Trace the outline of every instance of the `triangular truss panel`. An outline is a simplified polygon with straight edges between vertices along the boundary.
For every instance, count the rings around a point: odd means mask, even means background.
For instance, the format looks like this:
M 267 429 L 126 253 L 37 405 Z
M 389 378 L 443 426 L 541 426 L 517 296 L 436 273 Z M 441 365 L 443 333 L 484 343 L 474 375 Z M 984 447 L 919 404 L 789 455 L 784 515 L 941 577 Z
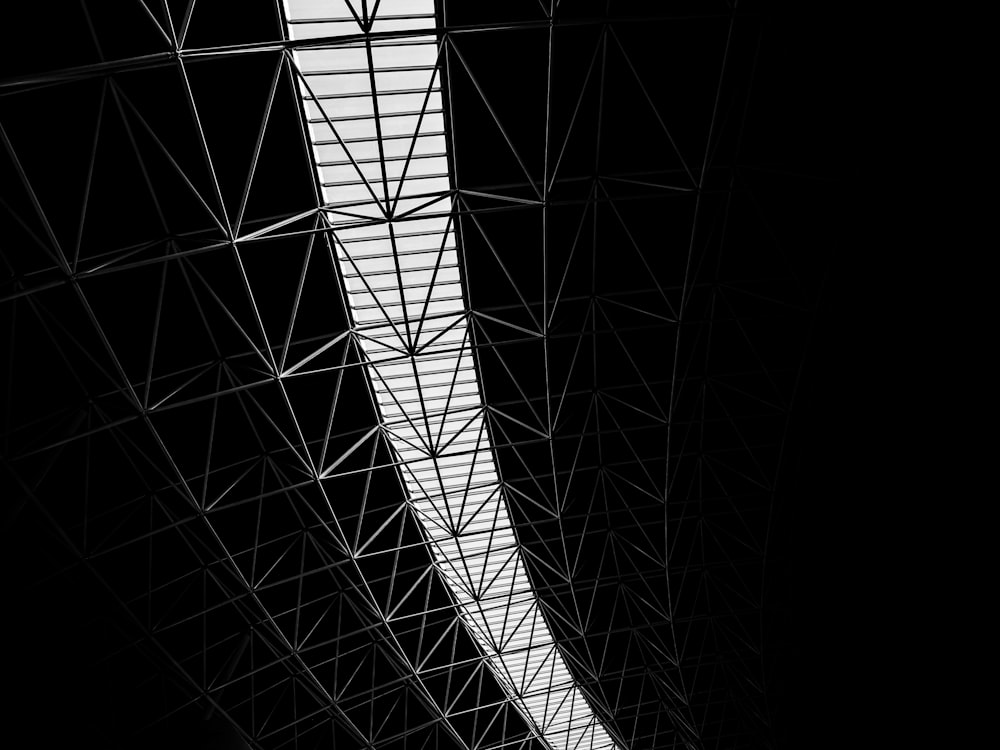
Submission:
M 542 27 L 506 18 L 502 11 L 447 3 L 449 79 L 454 103 L 480 95 L 477 106 L 455 107 L 450 133 L 456 160 L 456 185 L 464 210 L 458 223 L 475 324 L 472 328 L 498 463 L 529 574 L 574 674 L 629 746 L 760 747 L 770 732 L 761 651 L 762 572 L 777 473 L 811 305 L 817 296 L 817 263 L 808 270 L 772 235 L 738 166 L 760 19 L 722 5 L 639 9 L 619 3 L 541 3 L 553 23 Z M 470 85 L 497 64 L 498 50 L 518 50 L 510 73 L 517 97 Z M 517 122 L 517 136 L 495 160 L 474 159 L 480 134 L 509 122 Z M 516 178 L 508 167 L 526 152 L 519 139 L 544 148 L 546 157 Z M 543 117 L 520 105 L 540 97 L 550 102 Z M 523 60 L 545 59 L 531 74 L 517 73 Z
M 118 4 L 66 2 L 17 9 L 13 27 L 45 30 L 50 43 L 6 49 L 0 95 L 0 323 L 7 358 L 1 378 L 5 553 L 38 569 L 23 585 L 79 611 L 80 665 L 115 684 L 117 710 L 80 717 L 92 736 L 150 746 L 173 716 L 221 726 L 253 748 L 597 750 L 769 747 L 771 726 L 761 648 L 763 570 L 776 481 L 810 305 L 816 300 L 816 263 L 776 238 L 763 201 L 739 166 L 761 17 L 723 3 L 671 5 L 525 0 L 491 6 L 445 0 L 257 0 L 233 8 L 215 0 L 132 0 Z

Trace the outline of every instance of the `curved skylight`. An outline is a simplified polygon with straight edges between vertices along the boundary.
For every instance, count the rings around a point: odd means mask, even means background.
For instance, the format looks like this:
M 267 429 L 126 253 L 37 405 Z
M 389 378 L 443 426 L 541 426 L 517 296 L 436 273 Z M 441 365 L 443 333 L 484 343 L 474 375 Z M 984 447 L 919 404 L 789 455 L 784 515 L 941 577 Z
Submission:
M 388 439 L 399 459 L 410 506 L 423 525 L 438 569 L 496 677 L 539 737 L 554 750 L 617 748 L 576 685 L 554 641 L 528 579 L 497 472 L 474 361 L 453 223 L 453 208 L 438 61 L 433 0 L 283 0 L 291 40 L 324 40 L 295 49 L 294 58 L 327 220 L 331 228 L 355 329 L 368 361 L 367 371 Z

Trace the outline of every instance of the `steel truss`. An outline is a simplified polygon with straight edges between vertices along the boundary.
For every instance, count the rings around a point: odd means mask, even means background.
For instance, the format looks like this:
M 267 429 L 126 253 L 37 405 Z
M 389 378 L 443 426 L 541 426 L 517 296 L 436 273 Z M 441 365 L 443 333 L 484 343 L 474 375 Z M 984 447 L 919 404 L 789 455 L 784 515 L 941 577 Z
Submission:
M 118 600 L 135 639 L 154 651 L 183 684 L 176 701 L 212 706 L 254 747 L 481 748 L 518 747 L 762 747 L 768 742 L 769 719 L 760 649 L 762 571 L 776 477 L 815 280 L 769 236 L 751 181 L 737 166 L 760 20 L 733 8 L 641 15 L 611 2 L 527 2 L 490 10 L 444 1 L 433 15 L 403 13 L 399 1 L 335 3 L 355 15 L 340 27 L 269 3 L 247 4 L 239 27 L 214 3 L 137 3 L 127 11 L 83 3 L 73 26 L 87 52 L 53 70 L 21 72 L 0 84 L 5 275 L 0 292 L 9 349 L 3 456 L 21 506 L 42 514 L 69 550 Z M 545 645 L 550 677 L 533 682 L 504 669 L 504 645 L 518 629 L 486 621 L 509 608 L 516 588 L 533 638 Z M 588 729 L 553 739 L 551 695 L 569 699 Z M 374 63 L 374 55 L 416 43 L 434 51 L 421 65 Z M 324 49 L 361 51 L 368 64 L 320 71 Z M 481 515 L 486 551 L 477 564 L 459 538 Z M 485 603 L 485 570 L 507 588 L 498 610 Z M 340 75 L 360 76 L 363 89 L 322 88 Z M 382 86 L 395 73 L 403 82 L 393 95 Z M 492 548 L 507 553 L 496 571 Z

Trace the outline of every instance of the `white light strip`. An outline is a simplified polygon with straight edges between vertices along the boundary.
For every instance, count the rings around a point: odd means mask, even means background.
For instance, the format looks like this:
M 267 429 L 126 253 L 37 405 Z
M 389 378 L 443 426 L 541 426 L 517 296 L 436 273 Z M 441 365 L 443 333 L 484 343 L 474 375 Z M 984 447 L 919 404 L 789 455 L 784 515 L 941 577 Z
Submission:
M 370 364 L 367 369 L 390 444 L 398 455 L 409 504 L 426 531 L 437 567 L 494 673 L 522 714 L 553 750 L 598 750 L 616 747 L 575 683 L 554 642 L 527 577 L 494 462 L 472 350 L 452 221 L 452 201 L 440 86 L 433 0 L 368 0 L 367 9 L 378 8 L 371 32 L 414 31 L 413 36 L 342 42 L 295 50 L 294 56 L 327 218 L 334 234 L 353 321 Z M 364 9 L 360 0 L 284 0 L 290 39 L 299 40 L 363 34 Z

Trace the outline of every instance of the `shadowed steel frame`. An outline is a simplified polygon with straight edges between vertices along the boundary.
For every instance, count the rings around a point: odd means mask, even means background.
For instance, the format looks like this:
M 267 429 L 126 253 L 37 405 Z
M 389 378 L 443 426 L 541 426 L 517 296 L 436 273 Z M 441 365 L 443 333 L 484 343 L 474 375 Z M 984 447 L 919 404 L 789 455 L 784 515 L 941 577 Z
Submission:
M 319 732 L 344 733 L 362 747 L 454 743 L 457 747 L 531 746 L 540 728 L 524 726 L 489 683 L 505 679 L 488 661 L 455 645 L 469 622 L 448 612 L 431 580 L 447 572 L 448 553 L 425 561 L 411 552 L 425 544 L 400 513 L 343 515 L 329 489 L 339 481 L 400 473 L 425 524 L 451 532 L 474 520 L 473 509 L 419 510 L 419 501 L 447 483 L 441 446 L 478 458 L 496 450 L 530 465 L 538 451 L 551 453 L 549 472 L 517 471 L 499 459 L 511 505 L 541 507 L 551 520 L 548 557 L 529 544 L 535 592 L 594 712 L 623 746 L 712 746 L 768 723 L 759 655 L 759 592 L 752 574 L 766 547 L 766 504 L 775 483 L 769 445 L 745 425 L 786 417 L 791 398 L 785 371 L 757 350 L 714 379 L 678 359 L 668 375 L 647 376 L 632 334 L 663 333 L 674 348 L 731 323 L 752 344 L 751 319 L 729 286 L 705 279 L 716 259 L 699 244 L 708 204 L 729 201 L 737 178 L 713 149 L 733 30 L 743 16 L 734 8 L 715 15 L 721 26 L 720 67 L 705 147 L 694 159 L 686 151 L 672 170 L 612 170 L 595 161 L 596 178 L 566 174 L 565 147 L 545 119 L 545 162 L 541 174 L 522 147 L 464 40 L 558 29 L 597 30 L 572 122 L 588 90 L 601 89 L 611 59 L 636 83 L 635 103 L 649 109 L 667 147 L 675 141 L 627 37 L 629 26 L 670 22 L 669 16 L 557 18 L 557 4 L 539 3 L 537 16 L 477 24 L 436 23 L 433 59 L 482 99 L 523 181 L 463 188 L 437 160 L 457 160 L 454 129 L 431 128 L 411 151 L 387 153 L 410 138 L 348 132 L 369 115 L 361 108 L 318 153 L 318 188 L 333 204 L 280 215 L 249 215 L 255 172 L 280 87 L 291 81 L 315 132 L 335 130 L 324 106 L 340 94 L 313 89 L 294 58 L 332 45 L 370 50 L 409 45 L 414 21 L 433 26 L 428 15 L 393 28 L 377 28 L 380 3 L 356 2 L 352 33 L 280 38 L 242 43 L 192 46 L 185 42 L 200 13 L 192 2 L 182 18 L 155 4 L 141 4 L 163 49 L 0 82 L 5 100 L 101 82 L 94 151 L 104 123 L 120 117 L 146 173 L 159 158 L 189 189 L 204 220 L 177 227 L 159 203 L 162 232 L 147 242 L 88 253 L 59 233 L 16 134 L 0 129 L 3 147 L 29 206 L 13 212 L 46 262 L 13 277 L 0 299 L 38 317 L 69 359 L 87 358 L 62 341 L 68 322 L 45 312 L 46 292 L 71 294 L 96 337 L 89 357 L 107 357 L 103 385 L 81 384 L 92 399 L 73 419 L 3 458 L 18 473 L 42 458 L 53 473 L 62 454 L 112 434 L 136 465 L 158 461 L 148 485 L 149 531 L 139 535 L 123 523 L 97 539 L 92 531 L 136 506 L 134 497 L 102 518 L 86 516 L 80 538 L 66 536 L 72 550 L 120 594 L 110 559 L 132 549 L 152 572 L 169 563 L 150 542 L 176 533 L 192 569 L 137 595 L 122 596 L 124 605 L 197 695 L 233 721 L 255 747 L 305 743 Z M 148 367 L 135 376 L 91 285 L 129 278 L 145 268 L 175 278 L 200 307 L 204 328 L 219 334 L 222 325 L 204 310 L 216 309 L 244 348 L 165 373 L 153 335 Z M 635 279 L 634 294 L 564 292 L 549 230 L 541 231 L 542 295 L 530 290 L 492 235 L 489 217 L 540 214 L 545 222 L 572 206 L 581 210 L 572 245 L 584 246 L 600 221 L 623 226 L 621 244 L 650 272 Z M 245 187 L 234 205 L 226 202 L 192 80 L 199 67 L 253 58 L 275 62 L 262 118 L 247 125 L 259 133 Z M 328 279 L 331 309 L 342 302 L 356 317 L 345 330 L 299 337 L 293 324 L 277 338 L 262 323 L 261 305 L 271 290 L 244 269 L 247 255 L 276 241 L 307 247 L 300 285 L 308 290 L 314 260 L 327 254 L 341 277 Z M 207 180 L 196 183 L 157 122 L 117 79 L 172 72 L 180 83 Z M 631 226 L 628 205 L 667 194 L 696 202 L 681 272 L 672 278 L 652 271 L 655 256 Z M 518 374 L 516 397 L 486 401 L 474 387 L 475 356 L 516 372 L 512 346 L 543 350 L 544 399 Z M 591 391 L 552 372 L 556 349 L 583 367 L 598 336 L 617 346 L 621 361 L 635 363 L 633 381 Z M 474 283 L 466 310 L 458 278 L 471 279 L 452 232 L 477 241 L 513 289 L 506 306 L 478 305 Z M 162 421 L 204 407 L 212 413 L 208 450 L 197 470 L 184 463 Z M 338 431 L 342 382 L 364 372 L 383 413 L 377 425 Z M 223 442 L 228 402 L 236 401 L 254 426 L 260 452 L 220 467 L 211 457 Z M 261 526 L 256 539 L 234 543 L 232 513 L 264 514 L 276 497 L 287 498 L 286 514 L 302 525 L 299 537 Z M 429 399 L 398 397 L 387 382 L 424 390 L 468 408 L 469 425 L 427 431 L 436 415 L 411 410 Z M 192 622 L 209 622 L 225 610 L 254 625 L 248 633 L 205 640 L 189 653 L 169 639 Z M 152 619 L 155 602 L 193 576 L 220 598 L 182 616 Z M 325 377 L 333 394 L 326 431 L 311 431 L 308 408 L 294 401 L 300 382 Z M 596 497 L 630 493 L 628 501 L 596 513 L 569 505 L 567 491 L 597 465 Z M 581 579 L 577 542 L 604 514 L 619 531 Z M 212 284 L 204 263 L 219 256 L 233 259 L 233 281 L 249 300 L 248 313 Z M 418 119 L 439 109 L 432 83 L 424 83 L 386 121 Z M 565 446 L 615 439 L 619 453 L 567 463 L 557 457 Z M 400 315 L 391 292 L 420 290 L 414 305 L 445 304 L 439 315 Z M 401 227 L 393 255 L 360 252 L 377 227 Z M 628 630 L 630 650 L 621 664 L 606 664 L 598 642 Z M 645 435 L 654 428 L 667 435 L 670 470 L 648 461 Z M 696 481 L 714 490 L 685 490 L 678 469 L 693 455 L 705 466 Z M 687 594 L 715 579 L 715 612 L 697 611 Z M 680 543 L 694 514 L 702 537 L 718 546 L 711 554 Z M 594 623 L 594 590 L 614 589 L 608 624 Z M 723 451 L 704 447 L 705 435 L 721 424 L 737 437 Z M 589 309 L 584 329 L 554 325 L 575 306 Z M 268 598 L 279 589 L 295 599 L 294 624 Z M 22 483 L 25 501 L 46 508 L 38 478 Z M 442 370 L 399 374 L 433 352 Z M 159 332 L 170 296 L 164 283 L 154 291 Z M 790 294 L 774 303 L 792 311 L 808 308 L 808 296 Z M 279 715 L 276 694 L 289 685 L 299 703 Z M 404 270 L 427 284 L 401 282 L 403 260 L 424 255 L 420 266 Z M 361 655 L 380 664 L 363 686 Z M 331 585 L 321 595 L 303 583 L 324 575 Z M 336 190 L 356 190 L 361 173 L 364 195 L 333 199 Z M 656 516 L 663 525 L 661 536 L 642 534 Z M 703 395 L 690 409 L 682 397 L 690 387 Z M 255 491 L 246 484 L 262 466 L 267 473 Z M 669 586 L 665 597 L 647 583 L 656 576 Z M 732 408 L 739 399 L 755 404 L 753 414 Z M 441 123 L 453 105 L 441 90 Z M 583 422 L 565 426 L 579 403 Z M 435 188 L 402 193 L 422 180 Z M 586 187 L 579 193 L 558 192 L 572 183 Z M 697 308 L 710 289 L 711 311 Z M 433 229 L 406 234 L 423 220 Z M 493 639 L 478 633 L 481 650 Z

